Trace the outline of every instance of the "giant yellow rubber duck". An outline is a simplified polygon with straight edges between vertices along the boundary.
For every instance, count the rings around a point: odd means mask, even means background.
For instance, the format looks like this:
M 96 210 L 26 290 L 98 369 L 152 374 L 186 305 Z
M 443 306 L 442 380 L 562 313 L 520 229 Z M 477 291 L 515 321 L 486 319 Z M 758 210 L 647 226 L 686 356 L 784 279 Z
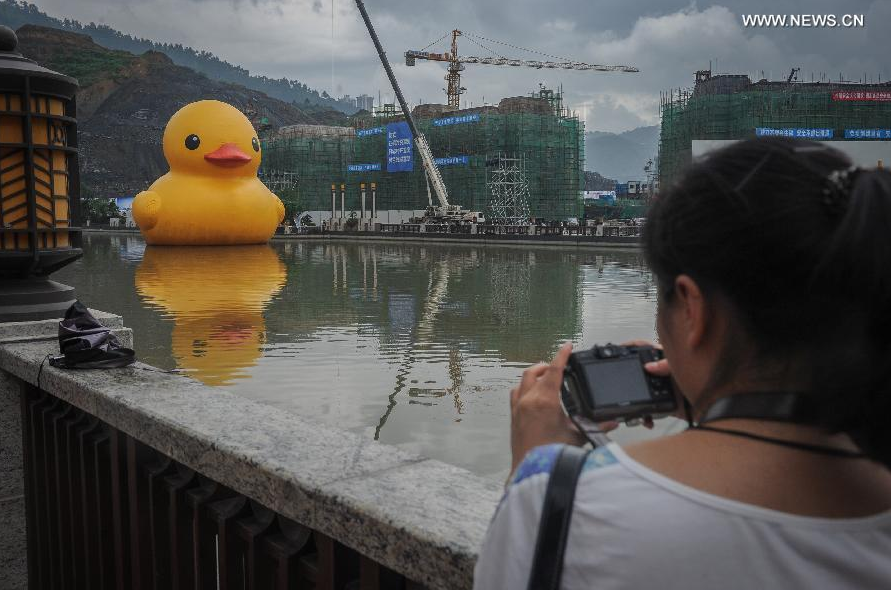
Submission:
M 137 291 L 146 303 L 173 319 L 172 352 L 178 367 L 185 369 L 189 375 L 208 385 L 231 385 L 238 379 L 248 377 L 249 371 L 260 359 L 266 339 L 264 312 L 270 301 L 286 284 L 286 267 L 268 244 L 226 247 L 148 247 L 136 272 L 135 283 Z
M 158 179 L 145 191 L 137 195 L 132 206 L 133 216 L 148 244 L 161 245 L 224 245 L 266 243 L 284 217 L 284 205 L 257 177 L 261 159 L 260 144 L 252 124 L 239 110 L 223 102 L 212 100 L 203 100 L 186 105 L 172 116 L 165 129 L 162 148 L 171 171 Z

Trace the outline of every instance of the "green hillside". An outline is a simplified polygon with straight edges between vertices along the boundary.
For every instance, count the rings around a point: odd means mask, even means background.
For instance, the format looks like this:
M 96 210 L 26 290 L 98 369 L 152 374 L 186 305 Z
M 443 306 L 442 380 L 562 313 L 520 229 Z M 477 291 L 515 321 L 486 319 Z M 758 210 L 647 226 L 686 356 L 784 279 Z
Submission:
M 167 169 L 161 148 L 162 132 L 170 117 L 188 103 L 205 99 L 221 100 L 246 113 L 255 124 L 264 123 L 270 131 L 283 126 L 298 124 L 346 125 L 348 117 L 343 113 L 320 105 L 297 106 L 242 86 L 218 81 L 188 68 L 174 64 L 169 57 L 159 52 L 151 51 L 136 55 L 99 46 L 89 36 L 59 29 L 34 25 L 22 25 L 17 31 L 18 49 L 24 56 L 52 69 L 77 78 L 80 84 L 77 100 L 78 126 L 78 149 L 80 158 L 82 194 L 101 197 L 131 196 L 144 189 Z
M 165 54 L 176 64 L 190 68 L 215 80 L 237 84 L 256 90 L 283 101 L 300 105 L 320 105 L 350 114 L 356 111 L 353 105 L 335 100 L 323 92 L 319 92 L 298 81 L 285 78 L 277 79 L 254 75 L 248 70 L 220 59 L 210 52 L 178 44 L 158 43 L 151 40 L 128 35 L 102 24 L 90 23 L 86 25 L 75 20 L 55 18 L 41 11 L 36 5 L 20 0 L 0 0 L 0 23 L 15 29 L 27 24 L 43 26 L 88 35 L 96 43 L 109 49 L 119 50 L 139 55 L 149 51 L 155 51 Z

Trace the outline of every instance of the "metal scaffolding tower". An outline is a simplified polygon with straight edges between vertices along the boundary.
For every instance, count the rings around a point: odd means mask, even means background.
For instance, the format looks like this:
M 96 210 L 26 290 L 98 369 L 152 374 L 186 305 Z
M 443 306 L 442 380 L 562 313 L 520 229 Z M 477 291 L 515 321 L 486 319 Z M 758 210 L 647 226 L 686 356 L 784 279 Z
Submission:
M 273 193 L 280 196 L 283 192 L 295 189 L 298 184 L 298 174 L 295 172 L 273 169 L 267 170 L 261 169 L 258 174 L 260 181 Z
M 487 160 L 488 173 L 487 186 L 491 194 L 489 202 L 487 216 L 495 223 L 501 225 L 516 225 L 528 223 L 530 218 L 529 197 L 529 184 L 526 174 L 525 157 L 511 157 L 504 154 L 499 154 L 495 157 Z

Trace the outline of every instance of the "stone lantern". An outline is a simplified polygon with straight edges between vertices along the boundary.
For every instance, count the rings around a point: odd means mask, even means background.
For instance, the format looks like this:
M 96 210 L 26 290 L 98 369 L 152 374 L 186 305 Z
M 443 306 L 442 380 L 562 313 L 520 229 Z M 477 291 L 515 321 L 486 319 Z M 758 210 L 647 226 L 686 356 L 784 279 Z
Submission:
M 81 257 L 79 219 L 80 213 L 75 101 L 78 84 L 76 80 L 40 66 L 17 53 L 17 37 L 10 28 L 0 25 L 0 321 L 23 321 L 60 317 L 75 299 L 74 288 L 49 280 L 49 274 Z

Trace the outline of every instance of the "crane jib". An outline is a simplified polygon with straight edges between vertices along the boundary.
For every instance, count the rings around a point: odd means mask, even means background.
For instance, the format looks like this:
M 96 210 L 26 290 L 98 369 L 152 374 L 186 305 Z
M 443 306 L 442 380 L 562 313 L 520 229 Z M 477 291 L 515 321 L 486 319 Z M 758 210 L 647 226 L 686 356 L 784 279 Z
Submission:
M 625 65 L 592 64 L 552 55 L 460 31 L 456 29 L 452 31 L 451 52 L 439 53 L 424 51 L 447 37 L 448 33 L 422 50 L 409 50 L 404 53 L 407 66 L 414 66 L 417 59 L 448 63 L 448 74 L 446 78 L 448 85 L 446 92 L 449 106 L 458 109 L 460 97 L 466 90 L 461 84 L 461 72 L 464 68 L 464 64 L 476 64 L 517 67 L 527 67 L 539 70 L 543 69 L 635 73 L 639 72 L 638 68 Z M 525 60 L 501 56 L 481 43 L 481 40 L 495 43 L 551 58 L 551 60 Z M 493 57 L 462 56 L 458 54 L 457 40 L 460 35 L 464 37 L 480 47 L 493 53 Z
M 459 56 L 455 59 L 447 53 L 443 54 L 409 50 L 405 52 L 406 59 L 422 59 L 434 61 L 452 61 L 453 59 L 459 63 L 469 63 L 491 65 L 504 65 L 529 67 L 539 69 L 552 69 L 610 71 L 636 73 L 640 70 L 634 66 L 593 64 L 571 61 L 552 61 L 524 60 L 512 58 L 495 57 Z

